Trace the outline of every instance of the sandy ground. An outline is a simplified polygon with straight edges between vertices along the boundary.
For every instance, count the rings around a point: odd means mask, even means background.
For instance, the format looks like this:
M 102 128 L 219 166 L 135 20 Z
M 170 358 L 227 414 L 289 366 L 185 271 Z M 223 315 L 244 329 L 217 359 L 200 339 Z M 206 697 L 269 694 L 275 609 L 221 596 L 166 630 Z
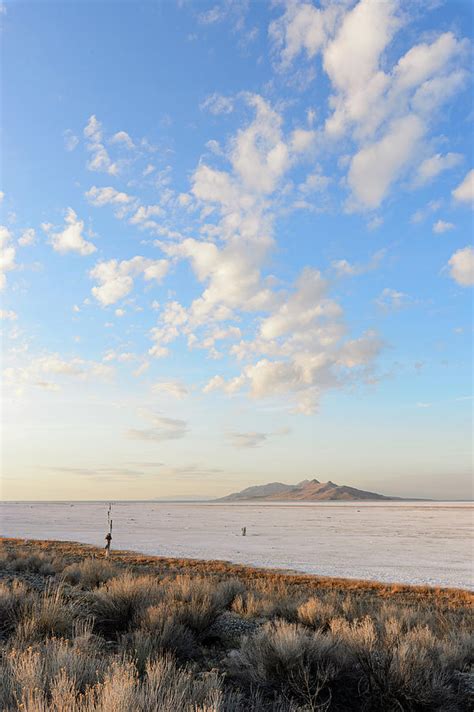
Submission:
M 113 547 L 158 555 L 203 559 L 220 559 L 251 565 L 288 569 L 321 575 L 394 582 L 474 588 L 472 533 L 474 507 L 473 503 L 335 503 L 313 504 L 231 504 L 120 502 L 113 504 Z M 1 536 L 68 540 L 101 545 L 106 532 L 107 505 L 103 503 L 0 503 L 0 532 Z M 241 537 L 242 526 L 247 526 L 247 537 Z

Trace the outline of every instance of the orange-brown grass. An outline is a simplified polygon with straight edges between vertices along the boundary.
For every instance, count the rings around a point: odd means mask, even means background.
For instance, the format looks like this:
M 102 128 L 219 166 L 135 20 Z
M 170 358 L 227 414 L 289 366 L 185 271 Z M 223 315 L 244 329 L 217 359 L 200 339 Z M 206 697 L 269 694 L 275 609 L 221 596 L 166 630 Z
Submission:
M 113 554 L 114 565 L 124 569 L 132 566 L 134 571 L 168 575 L 184 573 L 184 574 L 211 577 L 236 577 L 245 582 L 252 583 L 259 581 L 272 587 L 282 584 L 290 591 L 323 591 L 354 592 L 376 598 L 389 598 L 395 603 L 415 603 L 422 601 L 424 605 L 432 603 L 437 606 L 452 608 L 468 608 L 474 605 L 474 594 L 466 589 L 401 584 L 397 583 L 389 584 L 363 580 L 332 577 L 323 577 L 270 569 L 251 567 L 219 560 L 204 561 L 200 560 L 153 556 L 127 551 L 115 550 Z M 79 563 L 90 557 L 105 559 L 103 550 L 91 545 L 74 542 L 0 538 L 0 561 L 10 553 L 14 559 L 45 556 L 43 563 L 53 562 L 60 560 L 68 564 Z
M 218 712 L 468 712 L 473 702 L 469 678 L 472 662 L 472 594 L 466 590 L 385 584 L 321 577 L 247 567 L 220 561 L 201 561 L 148 556 L 124 551 L 113 551 L 108 560 L 101 549 L 79 543 L 2 539 L 0 545 L 0 705 L 2 712 Z

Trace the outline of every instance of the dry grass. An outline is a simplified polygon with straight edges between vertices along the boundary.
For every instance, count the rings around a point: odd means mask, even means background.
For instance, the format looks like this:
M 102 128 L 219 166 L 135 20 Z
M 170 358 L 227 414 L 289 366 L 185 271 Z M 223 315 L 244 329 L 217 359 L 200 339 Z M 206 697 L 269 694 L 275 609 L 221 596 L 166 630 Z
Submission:
M 467 683 L 472 664 L 472 596 L 468 591 L 385 585 L 302 576 L 235 566 L 221 562 L 202 562 L 148 557 L 117 551 L 106 562 L 101 551 L 88 546 L 58 542 L 29 542 L 3 539 L 0 549 L 0 705 L 1 712 L 145 712 L 265 712 L 468 712 L 474 703 Z

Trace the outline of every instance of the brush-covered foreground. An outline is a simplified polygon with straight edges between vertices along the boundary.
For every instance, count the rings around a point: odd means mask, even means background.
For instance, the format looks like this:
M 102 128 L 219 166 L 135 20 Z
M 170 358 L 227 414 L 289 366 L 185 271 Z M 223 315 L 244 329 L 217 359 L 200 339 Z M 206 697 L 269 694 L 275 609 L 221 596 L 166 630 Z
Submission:
M 103 551 L 79 544 L 2 539 L 0 543 L 0 711 L 5 712 L 250 712 L 273 710 L 277 712 L 355 711 L 380 712 L 463 712 L 472 709 L 472 642 L 470 638 L 472 597 L 468 591 L 387 585 L 277 573 L 218 562 L 166 559 L 116 551 L 106 560 Z

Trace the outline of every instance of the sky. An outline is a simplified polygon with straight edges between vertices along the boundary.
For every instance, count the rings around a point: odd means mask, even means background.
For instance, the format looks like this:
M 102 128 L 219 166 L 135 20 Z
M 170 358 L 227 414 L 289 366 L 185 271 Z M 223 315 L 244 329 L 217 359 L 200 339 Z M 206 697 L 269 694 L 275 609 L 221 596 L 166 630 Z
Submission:
M 69 1 L 61 2 L 4 2 L 0 7 L 2 54 L 1 202 L 2 452 L 1 498 L 9 500 L 207 498 L 270 481 L 296 482 L 313 477 L 398 496 L 462 499 L 472 498 L 472 286 L 474 282 L 473 215 L 474 202 L 472 68 L 473 9 L 469 2 L 407 2 L 368 0 L 333 2 Z

